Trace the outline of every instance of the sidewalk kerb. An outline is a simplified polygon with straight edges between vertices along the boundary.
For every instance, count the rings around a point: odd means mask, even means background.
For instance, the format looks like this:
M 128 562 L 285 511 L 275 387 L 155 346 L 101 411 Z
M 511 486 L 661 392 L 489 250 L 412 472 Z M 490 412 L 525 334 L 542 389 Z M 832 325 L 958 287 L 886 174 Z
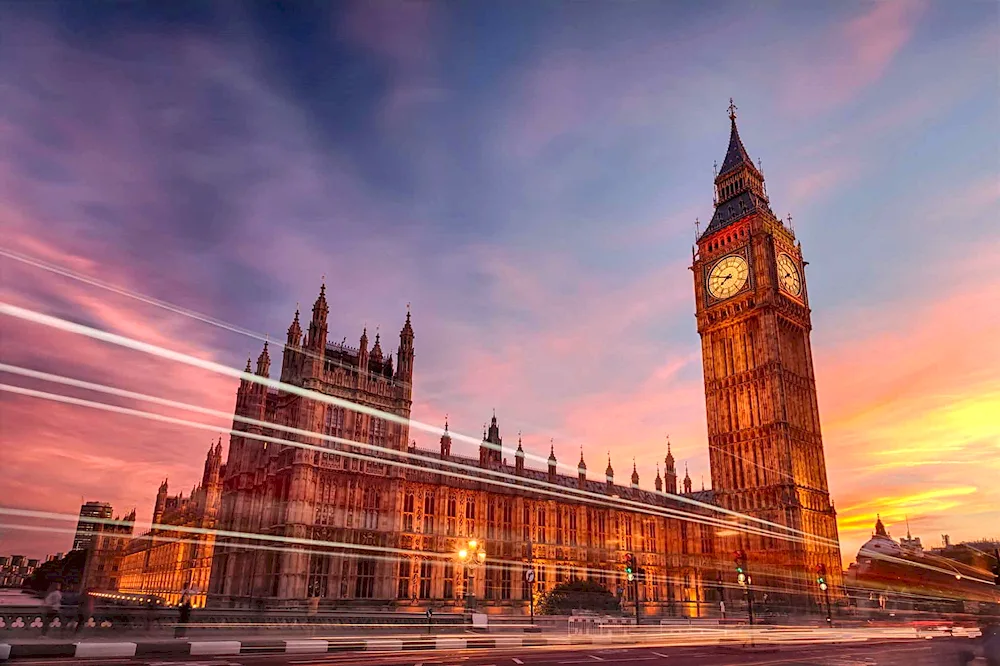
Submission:
M 137 644 L 132 642 L 110 643 L 98 643 L 78 642 L 75 649 L 74 658 L 101 658 L 134 657 L 136 653 Z
M 328 651 L 329 647 L 329 641 L 321 639 L 299 639 L 295 640 L 285 640 L 285 653 L 312 653 L 317 652 L 324 653 Z
M 197 642 L 190 642 L 190 655 L 195 656 L 236 655 L 240 654 L 241 645 L 241 641 L 201 641 Z

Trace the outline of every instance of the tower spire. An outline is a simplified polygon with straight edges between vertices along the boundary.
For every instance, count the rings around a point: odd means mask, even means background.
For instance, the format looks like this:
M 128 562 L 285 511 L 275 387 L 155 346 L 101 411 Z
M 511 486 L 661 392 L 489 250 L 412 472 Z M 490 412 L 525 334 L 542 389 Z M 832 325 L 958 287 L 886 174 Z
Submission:
M 715 211 L 701 238 L 711 235 L 718 230 L 755 212 L 766 212 L 772 217 L 762 173 L 750 157 L 740 137 L 736 121 L 736 106 L 731 97 L 727 115 L 730 120 L 730 133 L 729 142 L 724 159 L 715 176 Z

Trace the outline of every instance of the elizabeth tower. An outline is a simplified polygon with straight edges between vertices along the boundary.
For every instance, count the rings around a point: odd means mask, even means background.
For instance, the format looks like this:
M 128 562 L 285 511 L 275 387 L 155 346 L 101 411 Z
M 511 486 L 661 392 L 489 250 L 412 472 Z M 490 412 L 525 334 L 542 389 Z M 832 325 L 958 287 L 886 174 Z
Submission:
M 811 321 L 801 248 L 794 235 L 771 210 L 761 170 L 753 164 L 739 136 L 736 123 L 736 107 L 730 104 L 731 133 L 727 152 L 715 180 L 715 211 L 710 223 L 698 239 L 693 262 L 698 332 L 701 336 L 712 485 L 718 502 L 725 508 L 789 528 L 784 530 L 753 522 L 744 523 L 791 538 L 743 533 L 729 538 L 733 550 L 745 549 L 754 588 L 786 589 L 801 600 L 821 597 L 813 572 L 823 563 L 833 590 L 841 590 L 842 576 L 835 511 L 829 497 L 810 341 Z

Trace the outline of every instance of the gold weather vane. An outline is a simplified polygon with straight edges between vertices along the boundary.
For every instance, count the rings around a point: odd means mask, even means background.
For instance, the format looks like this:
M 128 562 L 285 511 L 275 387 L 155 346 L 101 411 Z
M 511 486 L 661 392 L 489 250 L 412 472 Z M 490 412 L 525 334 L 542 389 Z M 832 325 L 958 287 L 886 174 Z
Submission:
M 730 98 L 730 104 L 728 108 L 728 114 L 731 120 L 735 122 L 736 116 L 736 112 L 738 109 L 734 103 L 733 98 Z

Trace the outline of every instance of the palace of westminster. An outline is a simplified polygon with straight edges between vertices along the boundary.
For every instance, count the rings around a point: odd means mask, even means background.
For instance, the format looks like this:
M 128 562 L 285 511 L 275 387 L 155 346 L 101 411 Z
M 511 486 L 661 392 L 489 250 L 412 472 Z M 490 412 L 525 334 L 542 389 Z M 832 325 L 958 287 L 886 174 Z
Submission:
M 681 489 L 668 443 L 662 480 L 658 471 L 653 490 L 640 489 L 634 464 L 630 484 L 616 484 L 610 458 L 602 479 L 589 478 L 582 451 L 576 475 L 561 474 L 553 451 L 546 470 L 530 468 L 519 440 L 510 465 L 495 413 L 474 458 L 454 453 L 446 422 L 438 450 L 418 449 L 408 431 L 414 372 L 414 330 L 407 312 L 395 360 L 363 332 L 358 347 L 328 341 L 326 286 L 321 287 L 305 332 L 297 310 L 286 336 L 279 379 L 290 390 L 278 390 L 244 379 L 238 387 L 232 436 L 224 464 L 221 442 L 209 449 L 202 484 L 188 496 L 167 497 L 166 480 L 157 496 L 153 530 L 119 549 L 122 592 L 158 594 L 175 604 L 182 590 L 195 590 L 195 605 L 215 607 L 295 607 L 317 598 L 320 607 L 352 606 L 459 609 L 470 595 L 485 612 L 528 612 L 528 597 L 571 579 L 591 579 L 628 598 L 635 593 L 625 581 L 624 557 L 631 552 L 644 573 L 637 588 L 645 614 L 694 614 L 743 597 L 734 574 L 734 551 L 745 550 L 754 588 L 788 604 L 815 604 L 819 593 L 811 572 L 825 564 L 832 590 L 842 589 L 841 564 L 834 508 L 829 499 L 810 342 L 811 319 L 800 244 L 770 208 L 762 172 L 751 160 L 737 132 L 735 107 L 730 105 L 731 133 L 727 152 L 715 179 L 715 212 L 693 250 L 694 297 L 702 350 L 712 488 L 694 492 L 686 474 Z M 474 538 L 487 551 L 485 562 L 464 564 L 456 554 Z M 269 378 L 271 363 L 266 343 L 253 374 Z M 170 526 L 194 526 L 197 530 L 173 531 Z

